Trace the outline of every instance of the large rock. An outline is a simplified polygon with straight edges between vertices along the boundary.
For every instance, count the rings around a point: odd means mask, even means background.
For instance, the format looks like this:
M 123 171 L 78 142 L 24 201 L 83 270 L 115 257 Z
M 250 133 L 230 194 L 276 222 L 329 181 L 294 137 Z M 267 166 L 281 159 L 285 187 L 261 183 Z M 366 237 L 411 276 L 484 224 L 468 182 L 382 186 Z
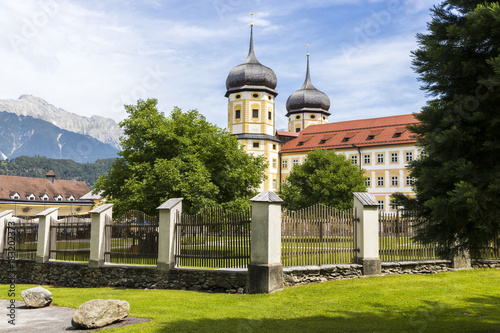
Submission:
M 32 308 L 39 308 L 47 306 L 53 301 L 52 294 L 50 291 L 40 286 L 21 291 L 21 295 L 27 307 Z
M 71 322 L 72 326 L 79 328 L 98 328 L 123 320 L 126 316 L 127 318 L 130 307 L 128 302 L 120 300 L 109 300 L 95 299 L 87 302 L 83 304 L 76 310 Z

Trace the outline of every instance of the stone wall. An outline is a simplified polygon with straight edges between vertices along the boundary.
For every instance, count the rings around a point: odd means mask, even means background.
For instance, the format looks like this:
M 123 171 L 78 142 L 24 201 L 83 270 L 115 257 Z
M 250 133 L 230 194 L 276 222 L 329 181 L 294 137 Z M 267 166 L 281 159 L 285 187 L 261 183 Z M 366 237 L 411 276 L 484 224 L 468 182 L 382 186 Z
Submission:
M 472 267 L 475 268 L 500 268 L 500 259 L 475 259 L 477 260 L 472 260 Z
M 451 268 L 452 264 L 451 260 L 428 260 L 424 261 L 409 261 L 387 262 L 382 262 L 382 274 L 434 274 L 447 271 L 453 270 L 455 269 Z
M 284 273 L 284 280 L 285 286 L 289 286 L 312 283 L 357 278 L 362 276 L 362 265 L 354 264 L 348 265 L 333 265 L 311 266 L 302 266 L 286 267 L 283 269 Z
M 29 260 L 16 260 L 16 283 L 62 286 L 80 288 L 106 287 L 152 289 L 165 289 L 196 290 L 210 292 L 244 293 L 246 289 L 247 270 L 235 270 L 219 269 L 215 270 L 199 269 L 174 269 L 168 272 L 160 271 L 153 266 L 109 265 L 98 268 L 89 268 L 86 263 L 54 262 L 39 264 Z M 0 271 L 9 271 L 8 260 L 0 260 Z M 3 274 L 0 278 L 0 283 L 7 284 L 7 276 Z

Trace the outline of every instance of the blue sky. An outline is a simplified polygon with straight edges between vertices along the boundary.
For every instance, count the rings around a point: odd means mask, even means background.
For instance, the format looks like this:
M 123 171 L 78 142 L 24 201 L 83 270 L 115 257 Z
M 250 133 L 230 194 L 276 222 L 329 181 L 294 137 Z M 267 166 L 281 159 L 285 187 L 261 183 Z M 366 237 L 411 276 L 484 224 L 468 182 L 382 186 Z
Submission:
M 196 108 L 211 122 L 223 127 L 227 126 L 227 101 L 225 97 L 225 80 L 231 68 L 243 62 L 248 52 L 250 12 L 258 12 L 253 16 L 255 53 L 260 62 L 274 70 L 278 78 L 276 106 L 278 128 L 287 128 L 285 103 L 289 95 L 301 87 L 305 76 L 306 42 L 309 46 L 312 83 L 331 99 L 330 122 L 419 112 L 427 99 L 411 67 L 410 51 L 417 48 L 415 34 L 425 32 L 430 16 L 430 8 L 439 2 L 424 0 L 301 0 L 297 1 L 231 0 L 178 1 L 156 0 L 131 1 L 117 0 L 5 0 L 0 3 L 0 44 L 2 64 L 0 68 L 0 99 L 16 99 L 22 94 L 34 95 L 68 111 L 89 117 L 95 114 L 112 118 L 119 121 L 127 117 L 122 104 L 134 104 L 138 98 L 158 98 L 160 109 L 168 114 L 175 105 L 185 110 Z

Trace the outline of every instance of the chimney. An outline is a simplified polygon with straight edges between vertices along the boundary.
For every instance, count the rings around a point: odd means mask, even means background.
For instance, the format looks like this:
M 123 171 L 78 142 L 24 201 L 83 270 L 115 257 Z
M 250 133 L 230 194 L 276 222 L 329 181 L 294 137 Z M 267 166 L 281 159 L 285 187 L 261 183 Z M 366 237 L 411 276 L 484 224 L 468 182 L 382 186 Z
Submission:
M 45 175 L 47 180 L 48 180 L 52 183 L 54 183 L 56 175 L 55 174 L 51 169 L 50 171 L 45 174 L 47 175 Z

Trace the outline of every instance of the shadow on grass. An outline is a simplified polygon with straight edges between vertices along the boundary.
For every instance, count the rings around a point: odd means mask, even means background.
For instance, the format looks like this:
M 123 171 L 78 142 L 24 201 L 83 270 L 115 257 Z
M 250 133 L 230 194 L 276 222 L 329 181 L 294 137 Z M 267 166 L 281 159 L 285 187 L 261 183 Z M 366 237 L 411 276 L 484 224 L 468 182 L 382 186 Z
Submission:
M 433 301 L 426 301 L 424 305 L 412 310 L 403 307 L 399 308 L 388 308 L 383 304 L 370 304 L 371 312 L 364 312 L 348 309 L 341 311 L 328 310 L 322 315 L 306 317 L 297 317 L 297 311 L 290 315 L 297 318 L 278 319 L 270 318 L 258 318 L 254 319 L 238 318 L 188 320 L 178 321 L 161 327 L 160 332 L 235 332 L 242 333 L 267 332 L 360 332 L 500 332 L 500 297 L 492 296 L 493 297 L 473 298 L 463 300 L 459 302 L 466 305 L 456 307 Z M 272 317 L 272 312 L 262 315 Z M 253 317 L 259 317 L 256 313 Z

